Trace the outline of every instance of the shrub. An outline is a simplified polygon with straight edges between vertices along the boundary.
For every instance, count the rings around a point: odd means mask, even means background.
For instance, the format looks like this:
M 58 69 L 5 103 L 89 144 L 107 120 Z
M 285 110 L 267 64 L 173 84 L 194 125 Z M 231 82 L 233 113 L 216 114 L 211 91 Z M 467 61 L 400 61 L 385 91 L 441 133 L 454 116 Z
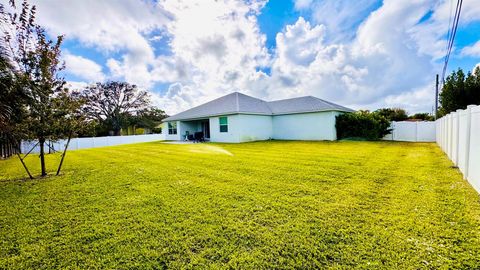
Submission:
M 145 134 L 145 129 L 143 128 L 136 128 L 135 131 L 135 135 L 141 135 Z
M 398 108 L 383 108 L 375 111 L 374 114 L 377 114 L 385 117 L 387 120 L 392 121 L 403 121 L 408 119 L 408 115 L 406 111 L 404 109 Z
M 360 111 L 353 113 L 347 113 L 340 115 L 336 117 L 336 123 L 337 137 L 338 139 L 351 138 L 363 138 L 369 140 L 377 140 L 382 138 L 391 132 L 390 125 L 390 121 L 383 116 L 377 113 L 371 113 L 367 111 Z

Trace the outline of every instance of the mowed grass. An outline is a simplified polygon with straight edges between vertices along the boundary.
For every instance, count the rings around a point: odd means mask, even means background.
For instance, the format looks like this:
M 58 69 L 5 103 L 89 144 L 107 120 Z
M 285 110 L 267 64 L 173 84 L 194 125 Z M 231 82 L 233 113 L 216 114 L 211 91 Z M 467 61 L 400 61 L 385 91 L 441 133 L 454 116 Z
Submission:
M 111 269 L 188 268 L 237 268 L 242 269 L 303 268 L 386 268 L 391 269 L 446 268 L 479 269 L 480 265 L 480 202 L 477 194 L 435 144 L 422 143 L 366 142 L 263 142 L 239 144 L 211 144 L 177 145 L 156 142 L 68 152 L 62 176 L 33 180 L 21 180 L 26 174 L 16 158 L 0 161 L 0 268 L 107 268 Z M 59 159 L 59 155 L 49 155 L 48 164 L 52 174 Z M 38 156 L 31 156 L 27 163 L 38 175 Z

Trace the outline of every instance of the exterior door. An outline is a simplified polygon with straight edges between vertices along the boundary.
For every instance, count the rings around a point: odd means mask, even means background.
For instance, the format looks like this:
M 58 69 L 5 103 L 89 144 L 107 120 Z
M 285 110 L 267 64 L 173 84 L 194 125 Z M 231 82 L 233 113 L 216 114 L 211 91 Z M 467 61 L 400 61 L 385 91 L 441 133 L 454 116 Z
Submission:
M 206 121 L 202 121 L 201 127 L 202 125 L 202 131 L 204 135 L 205 140 L 206 139 L 210 139 L 210 129 L 209 122 L 208 120 Z

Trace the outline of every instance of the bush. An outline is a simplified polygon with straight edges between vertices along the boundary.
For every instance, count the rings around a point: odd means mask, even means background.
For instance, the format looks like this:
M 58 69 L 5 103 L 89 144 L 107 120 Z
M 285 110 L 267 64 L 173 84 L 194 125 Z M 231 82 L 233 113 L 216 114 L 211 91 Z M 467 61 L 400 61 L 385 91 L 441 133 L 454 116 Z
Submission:
M 136 128 L 135 131 L 135 135 L 142 135 L 146 134 L 145 131 L 145 129 L 143 128 Z
M 337 137 L 338 139 L 351 138 L 363 138 L 369 140 L 377 140 L 382 138 L 391 132 L 390 125 L 390 121 L 383 116 L 377 113 L 371 113 L 367 111 L 360 111 L 353 113 L 347 113 L 340 115 L 336 117 L 336 123 Z
M 383 108 L 375 111 L 374 114 L 377 114 L 386 118 L 387 120 L 392 121 L 403 121 L 408 119 L 408 115 L 406 111 L 404 109 L 398 108 Z
M 152 130 L 151 130 L 153 134 L 161 134 L 162 132 L 162 128 L 160 127 L 154 127 L 156 128 L 152 128 Z

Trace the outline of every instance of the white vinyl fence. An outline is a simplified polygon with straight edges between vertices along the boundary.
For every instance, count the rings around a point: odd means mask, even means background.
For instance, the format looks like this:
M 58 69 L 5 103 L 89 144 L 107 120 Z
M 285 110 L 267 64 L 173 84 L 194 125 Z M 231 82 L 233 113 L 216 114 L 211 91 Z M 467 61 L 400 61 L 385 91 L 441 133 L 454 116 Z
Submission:
M 76 138 L 71 139 L 68 150 L 75 150 L 80 149 L 101 147 L 135 143 L 148 142 L 154 141 L 165 140 L 165 134 L 150 134 L 146 135 L 117 136 L 96 137 Z M 31 150 L 33 146 L 38 142 L 34 141 L 22 141 L 21 146 L 22 153 L 26 153 Z M 57 151 L 63 151 L 68 140 L 60 140 L 51 144 L 52 148 Z M 38 144 L 32 151 L 32 153 L 39 153 L 40 151 Z M 44 150 L 47 154 L 49 151 L 49 146 L 45 145 Z
M 435 142 L 436 138 L 436 127 L 435 122 L 431 122 L 426 121 L 418 122 L 405 121 L 397 122 L 393 121 L 391 125 L 392 130 L 391 134 L 386 135 L 383 139 L 386 140 L 400 141 L 417 142 Z
M 447 115 L 441 118 L 436 121 L 436 141 L 452 162 L 457 166 L 464 176 L 479 193 L 480 191 L 480 106 L 471 105 L 465 110 L 458 110 Z

